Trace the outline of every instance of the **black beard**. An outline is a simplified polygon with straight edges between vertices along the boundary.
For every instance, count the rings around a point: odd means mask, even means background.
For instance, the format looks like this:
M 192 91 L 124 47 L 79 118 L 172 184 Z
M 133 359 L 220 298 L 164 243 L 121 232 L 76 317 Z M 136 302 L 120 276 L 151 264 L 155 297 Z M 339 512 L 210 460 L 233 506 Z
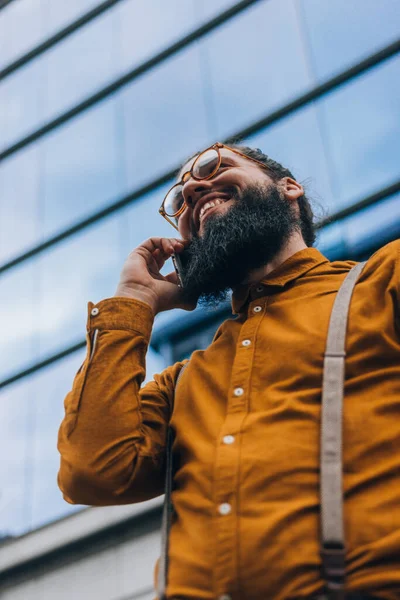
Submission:
M 191 302 L 198 300 L 199 304 L 206 307 L 214 308 L 227 299 L 229 291 L 243 282 L 252 270 L 259 268 L 270 262 L 285 245 L 293 231 L 300 228 L 299 220 L 292 208 L 290 202 L 285 199 L 274 184 L 267 186 L 254 185 L 248 187 L 240 194 L 234 193 L 232 197 L 234 202 L 226 213 L 213 215 L 205 222 L 202 236 L 194 232 L 192 241 L 186 252 L 187 259 L 183 276 L 184 285 L 183 290 L 184 298 Z

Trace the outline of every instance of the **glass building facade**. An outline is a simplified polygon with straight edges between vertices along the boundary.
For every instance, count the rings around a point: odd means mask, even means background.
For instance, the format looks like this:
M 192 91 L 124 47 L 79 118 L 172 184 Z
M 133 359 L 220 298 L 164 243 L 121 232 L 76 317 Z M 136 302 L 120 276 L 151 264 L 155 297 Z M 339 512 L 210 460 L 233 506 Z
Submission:
M 400 235 L 400 8 L 398 0 L 338 0 L 329 3 L 318 0 L 195 0 L 125 0 L 102 2 L 95 0 L 13 0 L 0 3 L 0 436 L 1 451 L 0 539 L 23 534 L 83 508 L 64 503 L 56 483 L 59 459 L 56 448 L 58 427 L 63 416 L 63 400 L 83 359 L 87 300 L 95 302 L 114 294 L 124 260 L 132 249 L 149 236 L 175 236 L 174 230 L 158 214 L 158 208 L 175 170 L 189 155 L 213 142 L 239 137 L 289 167 L 331 219 L 320 228 L 317 246 L 330 258 L 361 259 Z M 147 359 L 147 380 L 169 363 L 208 343 L 224 310 L 211 318 L 200 310 L 190 314 L 178 310 L 158 315 Z

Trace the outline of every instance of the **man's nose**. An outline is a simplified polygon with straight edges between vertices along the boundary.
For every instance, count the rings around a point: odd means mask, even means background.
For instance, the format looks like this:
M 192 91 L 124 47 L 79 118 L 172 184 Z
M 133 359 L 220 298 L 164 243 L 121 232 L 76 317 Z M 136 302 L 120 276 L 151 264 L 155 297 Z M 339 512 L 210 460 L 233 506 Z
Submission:
M 188 206 L 193 209 L 199 199 L 211 190 L 213 184 L 208 180 L 198 181 L 191 178 L 183 185 L 182 193 L 185 201 Z

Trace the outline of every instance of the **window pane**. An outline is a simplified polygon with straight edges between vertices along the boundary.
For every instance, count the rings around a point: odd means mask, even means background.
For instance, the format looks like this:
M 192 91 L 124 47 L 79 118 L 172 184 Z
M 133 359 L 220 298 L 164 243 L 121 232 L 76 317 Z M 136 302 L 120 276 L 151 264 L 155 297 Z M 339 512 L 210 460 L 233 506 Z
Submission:
M 14 0 L 1 10 L 0 19 L 0 69 L 7 65 L 39 43 L 45 35 L 45 26 L 42 0 Z
M 39 356 L 44 357 L 82 339 L 85 333 L 88 300 L 95 302 L 114 295 L 122 266 L 120 240 L 121 215 L 115 215 L 105 222 L 99 223 L 80 234 L 68 239 L 37 260 L 40 276 L 39 305 L 37 319 L 39 326 Z
M 0 141 L 0 152 L 21 138 L 30 133 L 39 125 L 45 104 L 46 96 L 45 73 L 41 67 L 40 61 L 35 61 L 8 76 L 5 80 L 0 81 L 0 95 L 1 107 L 0 128 L 2 132 L 2 137 Z
M 333 210 L 332 199 L 332 192 L 329 168 L 319 125 L 318 116 L 315 107 L 309 106 L 279 121 L 265 130 L 245 141 L 251 146 L 259 147 L 266 154 L 286 167 L 290 169 L 296 179 L 304 185 L 305 189 L 311 200 L 315 200 L 317 205 L 321 205 L 326 209 Z
M 83 508 L 79 505 L 71 505 L 62 498 L 62 494 L 57 484 L 57 475 L 60 464 L 60 456 L 57 450 L 57 442 L 58 430 L 64 415 L 63 401 L 66 395 L 70 391 L 75 374 L 85 358 L 85 351 L 82 350 L 38 372 L 28 380 L 24 382 L 26 388 L 34 390 L 33 429 L 31 452 L 30 476 L 31 488 L 29 495 L 29 501 L 31 513 L 30 529 L 39 527 L 54 520 Z
M 73 120 L 43 139 L 43 192 L 42 233 L 45 238 L 85 217 L 117 197 L 121 192 L 124 183 L 121 174 L 121 162 L 119 154 L 122 150 L 117 138 L 117 117 L 115 100 L 111 98 Z
M 397 39 L 400 28 L 400 13 L 398 0 L 351 0 L 336 0 L 332 2 L 322 2 L 318 0 L 301 0 L 300 4 L 310 45 L 314 71 L 317 77 L 323 79 L 330 77 L 336 72 L 348 67 Z
M 400 235 L 400 194 L 396 194 L 368 208 L 362 210 L 340 222 L 324 227 L 318 236 L 318 248 L 332 260 L 338 258 L 358 256 L 371 252 L 371 248 L 379 247 L 393 240 L 398 239 Z
M 42 0 L 46 18 L 45 27 L 46 25 L 46 34 L 48 37 L 76 20 L 84 14 L 85 14 L 101 3 L 101 0 L 68 0 L 68 2 L 61 0 Z
M 205 85 L 209 88 L 215 114 L 217 137 L 222 138 L 239 130 L 300 93 L 311 84 L 300 36 L 294 0 L 266 0 L 253 6 L 212 33 L 202 42 L 207 58 L 207 69 L 210 74 L 210 81 Z
M 336 209 L 342 208 L 399 178 L 400 172 L 399 164 L 400 148 L 400 87 L 392 82 L 400 81 L 400 57 L 394 57 L 368 73 L 335 91 L 318 103 L 323 124 L 326 134 L 326 144 L 330 157 Z
M 213 0 L 198 0 L 197 5 L 198 17 L 203 21 L 209 20 L 215 17 L 219 14 L 228 9 L 228 8 L 236 3 L 235 0 L 219 0 L 218 3 Z
M 0 20 L 0 69 L 4 67 L 29 51 L 64 27 L 68 25 L 98 4 L 101 0 L 69 0 L 65 2 L 61 0 L 14 0 L 1 11 Z
M 34 399 L 26 381 L 17 383 L 0 391 L 0 434 L 2 459 L 0 463 L 1 490 L 0 501 L 0 537 L 19 535 L 29 529 L 31 518 L 32 464 L 31 460 L 33 437 L 33 414 L 32 410 Z
M 40 239 L 40 216 L 39 212 L 40 186 L 40 146 L 31 146 L 16 155 L 11 156 L 0 164 L 0 265 L 30 247 Z
M 121 54 L 119 62 L 120 71 L 127 71 L 154 55 L 180 38 L 199 25 L 195 5 L 195 0 L 169 0 L 167 4 L 164 0 L 152 0 L 148 3 L 129 0 L 122 3 L 115 8 L 119 25 Z
M 114 10 L 110 9 L 80 29 L 52 48 L 36 61 L 42 61 L 42 69 L 47 72 L 47 84 L 48 92 L 46 110 L 41 116 L 42 120 L 50 120 L 83 100 L 114 79 L 116 71 L 117 53 L 117 45 Z
M 38 272 L 35 263 L 31 260 L 4 273 L 0 278 L 0 296 L 1 300 L 0 323 L 0 355 L 2 359 L 0 363 L 0 381 L 34 361 L 37 354 L 36 348 L 38 323 L 36 310 L 37 304 L 37 294 Z
M 201 74 L 198 47 L 194 46 L 153 70 L 121 92 L 123 105 L 125 124 L 126 150 L 125 155 L 128 186 L 135 189 L 144 183 L 152 180 L 185 159 L 189 154 L 205 146 L 211 139 L 204 97 L 204 85 Z

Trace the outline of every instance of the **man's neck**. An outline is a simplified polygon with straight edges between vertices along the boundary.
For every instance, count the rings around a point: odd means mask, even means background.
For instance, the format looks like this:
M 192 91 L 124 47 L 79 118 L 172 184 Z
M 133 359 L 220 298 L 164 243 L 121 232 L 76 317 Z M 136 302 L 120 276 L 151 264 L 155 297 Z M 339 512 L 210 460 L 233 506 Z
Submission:
M 250 272 L 246 279 L 241 284 L 250 284 L 257 283 L 278 267 L 289 258 L 296 253 L 308 247 L 307 246 L 300 233 L 296 232 L 289 238 L 287 243 L 284 247 L 270 262 L 263 266 Z

